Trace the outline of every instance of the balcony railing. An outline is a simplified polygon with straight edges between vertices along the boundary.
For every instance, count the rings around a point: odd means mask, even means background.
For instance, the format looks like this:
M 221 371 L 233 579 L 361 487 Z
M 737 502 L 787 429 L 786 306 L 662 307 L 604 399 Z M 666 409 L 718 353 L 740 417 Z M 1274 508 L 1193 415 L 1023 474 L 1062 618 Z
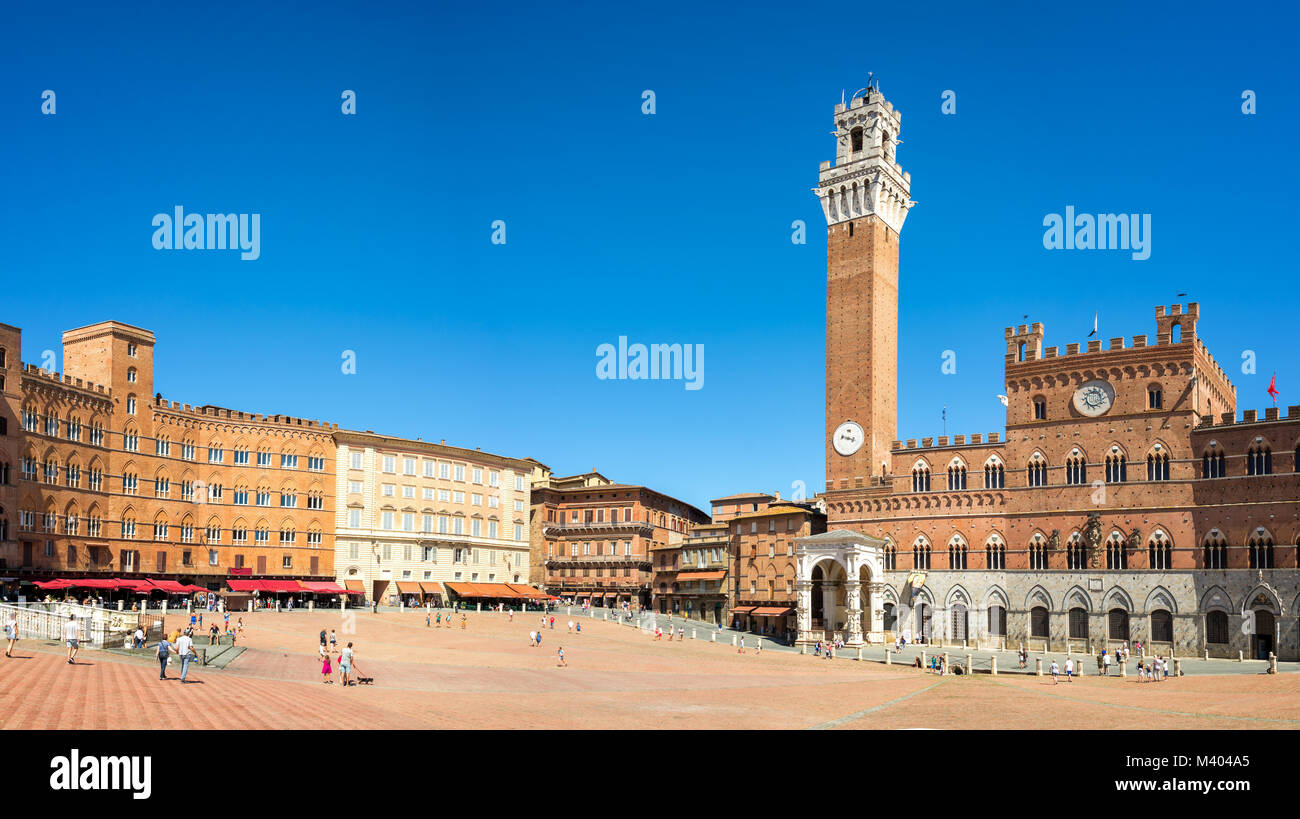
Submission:
M 560 533 L 578 531 L 607 532 L 625 531 L 634 532 L 640 532 L 652 530 L 654 525 L 646 521 L 594 522 L 572 521 L 566 522 L 548 521 L 543 524 L 544 532 L 551 532 Z

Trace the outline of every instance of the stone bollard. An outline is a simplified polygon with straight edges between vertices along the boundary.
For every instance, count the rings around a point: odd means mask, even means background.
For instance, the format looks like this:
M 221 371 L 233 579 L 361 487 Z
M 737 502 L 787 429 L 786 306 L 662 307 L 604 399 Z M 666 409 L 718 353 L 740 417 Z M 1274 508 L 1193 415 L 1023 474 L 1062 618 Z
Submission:
M 275 605 L 275 610 L 277 613 L 281 611 L 281 603 L 277 598 Z
M 1177 677 L 1181 676 L 1181 658 L 1173 658 L 1173 675 Z
M 857 660 L 861 662 L 863 658 L 862 653 L 862 648 L 860 645 L 857 649 Z
M 1035 658 L 1036 665 L 1035 676 L 1043 676 L 1042 658 Z
M 802 655 L 806 655 L 806 648 L 807 648 L 806 644 L 801 644 L 800 647 L 800 654 Z
M 1042 653 L 1045 658 L 1048 653 L 1049 642 L 1045 640 L 1043 649 Z
M 188 599 L 186 601 L 186 614 L 192 614 L 193 612 L 192 604 L 192 600 Z
M 1277 674 L 1277 658 L 1274 653 L 1270 652 L 1269 665 L 1269 674 Z M 1177 670 L 1178 662 L 1176 659 L 1175 663 L 1175 667 Z
M 1068 658 L 1072 656 L 1072 642 L 1067 640 L 1067 649 L 1066 653 Z
M 1239 662 L 1243 662 L 1244 660 L 1244 651 L 1240 650 L 1239 651 L 1239 659 L 1238 657 Z
M 124 602 L 123 600 L 119 600 L 118 602 L 117 600 L 117 610 L 119 611 L 123 611 L 124 609 Z
M 1121 661 L 1119 665 L 1120 669 L 1120 677 L 1127 677 L 1127 668 L 1126 663 Z
M 965 656 L 965 672 L 967 675 L 971 675 L 974 673 L 973 668 L 972 656 L 969 652 Z
M 991 657 L 990 675 L 995 676 L 998 674 L 997 667 L 997 660 L 996 655 Z
M 927 668 L 927 654 L 925 650 L 922 650 L 920 654 L 921 666 L 924 670 Z
M 482 603 L 480 602 L 476 604 L 476 612 L 481 612 L 482 610 Z
M 168 601 L 164 600 L 161 605 L 161 610 L 163 615 L 166 616 L 167 612 L 167 602 Z
M 885 660 L 884 662 L 887 666 L 892 664 L 891 659 L 891 650 L 887 648 L 885 650 Z
M 1206 661 L 1210 660 L 1209 659 L 1209 655 L 1208 648 L 1204 649 L 1204 655 L 1203 659 Z
M 254 612 L 253 611 L 253 603 L 251 600 L 247 602 L 247 611 L 250 613 Z
M 943 675 L 947 676 L 950 672 L 949 654 L 945 651 L 943 654 Z
M 737 638 L 739 637 L 735 634 L 733 634 L 733 643 L 732 641 L 733 647 L 734 647 L 738 645 Z
M 710 636 L 710 641 L 716 644 L 716 640 L 717 632 L 712 632 Z
M 308 601 L 308 611 L 310 612 L 314 612 L 314 600 L 310 600 L 312 601 Z

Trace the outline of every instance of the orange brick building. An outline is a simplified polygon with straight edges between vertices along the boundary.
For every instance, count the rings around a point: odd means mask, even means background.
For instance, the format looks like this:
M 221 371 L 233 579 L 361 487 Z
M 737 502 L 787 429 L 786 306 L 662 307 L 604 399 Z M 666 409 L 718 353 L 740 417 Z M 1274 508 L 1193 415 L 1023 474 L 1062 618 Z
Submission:
M 616 484 L 596 471 L 567 477 L 554 477 L 548 469 L 538 463 L 533 477 L 530 514 L 532 565 L 543 567 L 541 584 L 548 593 L 568 599 L 611 607 L 626 603 L 637 608 L 650 607 L 653 572 L 652 554 L 661 546 L 680 544 L 693 525 L 710 522 L 708 516 L 693 506 L 643 486 Z
M 899 275 L 899 235 L 908 210 L 910 179 L 894 158 L 902 115 L 873 88 L 836 107 L 837 162 L 823 163 L 817 190 L 828 222 L 826 431 L 828 533 L 801 543 L 795 583 L 801 640 L 841 635 L 874 642 L 904 631 L 917 638 L 986 644 L 1073 645 L 1077 650 L 1139 640 L 1157 650 L 1300 658 L 1300 406 L 1238 416 L 1236 390 L 1201 338 L 1197 303 L 1155 308 L 1155 334 L 1045 348 L 1041 323 L 1004 330 L 1007 421 L 1002 432 L 895 441 L 898 364 L 895 337 L 899 288 L 907 293 L 907 275 Z
M 0 324 L 0 373 L 3 377 L 0 438 L 0 556 L 6 573 L 24 580 L 55 576 L 176 579 L 218 590 L 227 575 L 330 581 L 333 577 L 333 504 L 334 446 L 331 427 L 320 422 L 169 402 L 154 391 L 153 354 L 155 339 L 150 331 L 117 322 L 105 322 L 65 332 L 63 340 L 64 373 L 54 373 L 21 363 L 21 331 Z

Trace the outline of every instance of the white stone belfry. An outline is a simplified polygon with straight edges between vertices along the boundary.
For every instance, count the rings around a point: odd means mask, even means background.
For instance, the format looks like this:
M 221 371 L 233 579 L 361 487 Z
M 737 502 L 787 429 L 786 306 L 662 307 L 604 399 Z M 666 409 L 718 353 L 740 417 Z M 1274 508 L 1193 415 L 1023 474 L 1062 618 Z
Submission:
M 804 643 L 841 638 L 848 645 L 884 642 L 883 563 L 885 540 L 849 530 L 832 530 L 824 533 L 796 539 L 797 642 Z
M 837 152 L 835 163 L 823 162 L 819 174 L 819 186 L 811 190 L 820 198 L 828 226 L 870 215 L 877 216 L 898 234 L 913 203 L 910 197 L 910 174 L 904 171 L 895 159 L 902 116 L 875 88 L 868 87 L 860 97 L 856 96 L 847 104 L 836 104 L 834 119 L 836 128 Z

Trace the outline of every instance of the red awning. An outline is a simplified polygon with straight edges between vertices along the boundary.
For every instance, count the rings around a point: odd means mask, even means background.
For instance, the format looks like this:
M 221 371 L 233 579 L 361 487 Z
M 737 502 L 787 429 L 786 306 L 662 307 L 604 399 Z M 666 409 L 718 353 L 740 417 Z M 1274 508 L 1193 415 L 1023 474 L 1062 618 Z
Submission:
M 89 578 L 84 578 L 80 579 L 69 579 L 66 581 L 70 586 L 78 588 L 86 588 L 110 590 L 116 590 L 119 586 L 118 581 L 111 579 Z
M 301 581 L 304 588 L 308 591 L 320 594 L 344 594 L 348 592 L 345 589 L 332 582 L 321 582 Z
M 188 592 L 200 592 L 207 593 L 211 590 L 204 587 L 200 587 L 196 585 L 192 584 L 184 585 L 184 590 Z
M 40 588 L 48 590 L 63 590 L 71 587 L 71 584 L 64 580 L 60 579 L 55 579 L 46 581 L 33 581 L 33 584 Z
M 260 581 L 250 580 L 227 579 L 226 583 L 232 591 L 239 592 L 245 592 L 260 591 Z
M 275 593 L 287 592 L 292 593 L 302 592 L 303 589 L 296 580 L 260 580 L 262 590 Z
M 752 616 L 764 616 L 768 617 L 783 616 L 793 613 L 793 609 L 788 607 L 757 607 L 751 613 Z
M 170 593 L 183 593 L 187 591 L 186 586 L 174 580 L 159 580 L 155 579 L 150 581 L 157 588 Z
M 755 607 L 751 606 L 739 606 L 731 609 L 730 612 L 733 614 L 746 614 L 753 611 Z

